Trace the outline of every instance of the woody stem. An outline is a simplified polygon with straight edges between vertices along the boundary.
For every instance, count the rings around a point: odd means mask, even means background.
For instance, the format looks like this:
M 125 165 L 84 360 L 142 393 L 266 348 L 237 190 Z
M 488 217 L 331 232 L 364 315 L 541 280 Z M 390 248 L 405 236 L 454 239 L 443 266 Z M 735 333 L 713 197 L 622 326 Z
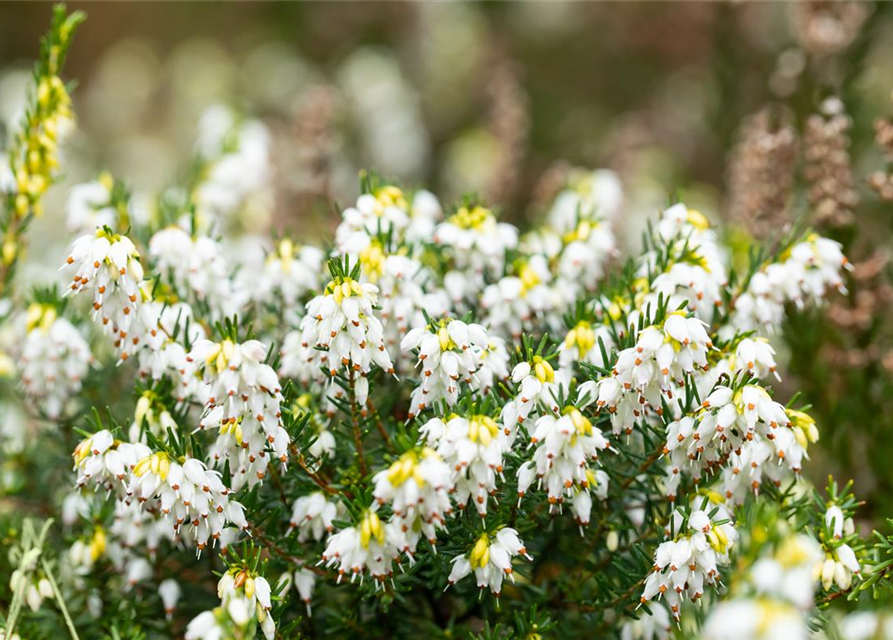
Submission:
M 362 434 L 359 419 L 358 410 L 355 387 L 355 373 L 353 367 L 349 367 L 349 372 L 350 408 L 352 429 L 357 453 L 360 472 L 362 476 L 367 476 L 367 471 L 362 440 Z

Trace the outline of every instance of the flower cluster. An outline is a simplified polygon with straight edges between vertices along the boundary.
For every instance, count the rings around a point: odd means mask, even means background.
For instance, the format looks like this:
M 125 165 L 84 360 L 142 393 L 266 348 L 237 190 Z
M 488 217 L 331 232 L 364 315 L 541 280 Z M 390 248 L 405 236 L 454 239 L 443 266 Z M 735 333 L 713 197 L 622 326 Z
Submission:
M 0 389 L 3 529 L 12 544 L 0 562 L 11 578 L 2 634 L 67 631 L 81 637 L 137 633 L 212 640 L 358 634 L 400 637 L 433 631 L 498 635 L 507 616 L 517 637 L 569 636 L 582 631 L 626 640 L 804 638 L 819 626 L 864 638 L 886 618 L 845 618 L 824 609 L 864 607 L 860 593 L 889 585 L 893 537 L 871 545 L 853 521 L 858 499 L 832 485 L 826 498 L 813 491 L 805 468 L 821 427 L 782 379 L 789 356 L 786 316 L 842 290 L 847 262 L 841 245 L 808 231 L 777 239 L 772 250 L 752 250 L 685 203 L 671 204 L 645 225 L 640 252 L 619 260 L 632 235 L 618 226 L 646 202 L 637 196 L 627 208 L 618 177 L 608 171 L 572 170 L 527 209 L 542 217 L 524 230 L 506 221 L 520 219 L 514 198 L 504 198 L 506 214 L 473 195 L 451 203 L 362 172 L 358 198 L 338 214 L 331 242 L 315 244 L 305 232 L 255 236 L 268 224 L 288 229 L 272 158 L 288 140 L 226 107 L 213 106 L 201 118 L 190 168 L 157 193 L 133 192 L 126 182 L 106 174 L 70 189 L 66 219 L 71 238 L 66 299 L 39 285 L 27 296 L 9 288 L 25 230 L 57 172 L 59 144 L 72 118 L 68 91 L 58 74 L 76 20 L 57 10 L 19 131 L 10 129 L 9 170 L 0 174 L 3 244 L 0 262 L 0 377 L 17 383 Z M 384 87 L 381 56 L 366 52 L 338 84 Z M 31 512 L 59 500 L 60 529 L 35 527 Z M 66 457 L 72 446 L 72 487 L 59 491 L 51 460 Z M 248 65 L 275 68 L 276 51 L 264 49 Z M 384 127 L 376 135 L 399 147 L 400 138 Z M 201 592 L 210 593 L 216 581 L 218 601 L 205 606 Z M 29 618 L 51 596 L 55 607 Z
M 452 569 L 448 580 L 451 586 L 474 571 L 479 589 L 489 588 L 494 595 L 500 596 L 503 580 L 507 577 L 514 582 L 513 558 L 520 555 L 532 561 L 523 543 L 514 529 L 506 527 L 493 534 L 485 532 L 480 535 L 468 554 L 456 556 L 452 562 Z
M 367 572 L 374 580 L 377 589 L 382 587 L 384 580 L 393 575 L 393 562 L 399 558 L 400 549 L 397 544 L 402 538 L 402 527 L 399 522 L 383 523 L 375 510 L 369 508 L 359 517 L 359 524 L 345 528 L 329 537 L 321 559 L 328 567 L 337 566 L 339 583 L 344 574 L 350 571 L 352 583 L 358 575 L 362 581 Z
M 480 388 L 482 382 L 475 376 L 484 366 L 484 360 L 489 356 L 497 360 L 501 354 L 493 352 L 487 333 L 482 325 L 470 324 L 450 318 L 445 318 L 434 323 L 415 328 L 408 332 L 401 342 L 401 350 L 406 351 L 418 350 L 418 365 L 421 369 L 421 383 L 412 393 L 410 416 L 414 416 L 441 400 L 451 407 L 458 401 L 461 381 L 473 388 Z
M 602 434 L 579 409 L 571 405 L 564 408 L 559 415 L 547 413 L 538 418 L 530 438 L 530 445 L 536 447 L 532 460 L 521 465 L 518 470 L 518 494 L 522 498 L 536 477 L 539 488 L 545 487 L 551 509 L 554 504 L 561 505 L 566 498 L 570 501 L 574 515 L 581 526 L 589 523 L 592 506 L 590 490 L 594 490 L 598 498 L 607 498 L 608 476 L 603 470 L 592 470 L 588 463 L 598 460 L 598 454 L 610 446 Z
M 205 386 L 200 395 L 205 398 L 205 410 L 199 422 L 199 429 L 217 429 L 218 435 L 213 451 L 214 463 L 222 467 L 228 461 L 233 478 L 233 486 L 236 490 L 247 483 L 252 485 L 264 479 L 272 456 L 284 465 L 287 461 L 290 438 L 281 423 L 281 387 L 275 371 L 265 362 L 267 351 L 262 343 L 252 340 L 240 343 L 225 339 L 219 343 L 203 340 L 196 342 L 186 359 L 201 364 Z
M 698 505 L 686 514 L 678 509 L 673 512 L 671 522 L 673 537 L 660 545 L 656 551 L 653 571 L 647 578 L 641 598 L 642 604 L 657 599 L 664 599 L 673 616 L 678 620 L 680 616 L 680 605 L 686 598 L 697 602 L 704 594 L 705 585 L 718 585 L 720 581 L 720 568 L 730 563 L 729 553 L 737 538 L 737 533 L 731 522 L 731 516 L 722 505 L 711 505 L 705 497 Z
M 270 584 L 265 578 L 246 568 L 235 567 L 228 570 L 218 582 L 217 591 L 221 603 L 219 607 L 202 613 L 189 622 L 185 636 L 186 640 L 223 640 L 233 637 L 243 637 L 249 633 L 253 635 L 259 622 L 266 640 L 273 640 L 276 633 L 275 622 L 269 613 L 272 607 L 272 592 Z
M 463 509 L 472 499 L 478 512 L 483 518 L 487 513 L 488 496 L 496 491 L 497 479 L 502 477 L 504 456 L 508 449 L 508 442 L 503 429 L 493 418 L 484 414 L 472 413 L 468 415 L 451 414 L 445 421 L 438 418 L 431 419 L 421 427 L 420 434 L 428 446 L 432 447 L 447 464 L 453 475 L 452 482 L 455 486 L 454 498 L 458 507 Z
M 207 236 L 193 237 L 181 227 L 172 226 L 156 232 L 149 241 L 149 256 L 154 261 L 157 271 L 168 276 L 170 280 L 183 297 L 208 306 L 214 320 L 233 315 L 240 309 L 240 301 L 227 271 L 228 267 L 222 248 L 217 241 Z
M 89 346 L 79 330 L 63 317 L 59 317 L 55 307 L 34 303 L 29 308 L 23 322 L 21 342 L 14 347 L 14 352 L 18 350 L 18 368 L 26 395 L 33 400 L 50 419 L 58 418 L 63 411 L 68 400 L 79 391 L 93 359 Z
M 141 503 L 154 499 L 158 499 L 160 512 L 172 521 L 175 533 L 181 534 L 180 528 L 186 525 L 189 537 L 200 552 L 207 545 L 209 538 L 219 540 L 227 524 L 243 530 L 248 528 L 242 505 L 229 499 L 230 489 L 223 484 L 220 474 L 207 468 L 201 461 L 191 458 L 178 462 L 165 453 L 153 453 L 140 460 L 132 470 L 127 493 Z
M 714 346 L 707 333 L 704 322 L 681 312 L 672 312 L 661 323 L 649 325 L 637 333 L 635 344 L 619 352 L 610 376 L 598 381 L 596 405 L 610 412 L 614 433 L 631 433 L 637 420 L 652 413 L 661 415 L 665 399 L 672 400 L 674 392 L 684 388 L 685 376 L 708 367 L 707 353 Z
M 769 263 L 752 275 L 745 289 L 736 299 L 730 323 L 737 330 L 748 331 L 760 328 L 771 331 L 779 325 L 784 314 L 784 303 L 791 302 L 798 306 L 817 301 L 825 297 L 829 290 L 845 291 L 841 273 L 842 268 L 849 268 L 849 264 L 838 243 L 813 234 L 804 241 L 793 245 L 775 262 Z
M 806 640 L 811 637 L 807 624 L 807 614 L 812 605 L 815 586 L 812 567 L 821 554 L 814 540 L 805 535 L 789 533 L 773 549 L 761 555 L 751 567 L 746 578 L 746 587 L 735 597 L 716 606 L 704 624 L 703 637 L 707 640 L 767 640 L 787 637 L 791 640 Z
M 378 289 L 374 284 L 357 282 L 358 268 L 348 273 L 333 266 L 332 279 L 326 287 L 324 293 L 313 298 L 307 306 L 307 313 L 301 321 L 301 346 L 306 352 L 304 366 L 317 369 L 324 368 L 332 379 L 341 371 L 346 370 L 352 378 L 356 377 L 355 391 L 361 405 L 365 404 L 368 393 L 368 375 L 375 364 L 388 373 L 394 373 L 394 367 L 384 344 L 383 328 L 380 320 L 375 314 Z
M 380 472 L 372 478 L 375 486 L 373 495 L 380 505 L 389 504 L 393 513 L 393 522 L 399 525 L 405 538 L 405 545 L 402 551 L 410 555 L 415 552 L 420 535 L 424 535 L 432 546 L 436 545 L 436 530 L 443 528 L 452 510 L 449 494 L 453 487 L 451 469 L 434 450 L 426 447 L 412 450 L 404 454 L 387 469 Z

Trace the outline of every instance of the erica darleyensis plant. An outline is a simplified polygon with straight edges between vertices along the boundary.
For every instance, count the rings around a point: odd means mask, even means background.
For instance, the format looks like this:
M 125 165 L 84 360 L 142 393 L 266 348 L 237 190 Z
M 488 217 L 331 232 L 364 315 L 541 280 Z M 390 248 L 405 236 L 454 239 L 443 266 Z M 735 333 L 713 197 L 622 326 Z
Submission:
M 771 341 L 785 317 L 843 291 L 848 263 L 838 243 L 807 231 L 788 234 L 735 270 L 713 217 L 677 201 L 654 215 L 639 253 L 621 259 L 613 231 L 621 205 L 620 185 L 604 170 L 573 179 L 531 230 L 518 229 L 474 196 L 453 204 L 364 172 L 359 199 L 343 211 L 331 244 L 291 234 L 263 244 L 265 259 L 234 247 L 234 216 L 270 179 L 270 144 L 264 125 L 218 107 L 201 119 L 194 165 L 202 169 L 160 196 L 131 193 L 124 180 L 106 175 L 70 191 L 69 227 L 75 231 L 58 280 L 33 293 L 8 288 L 25 230 L 57 168 L 56 143 L 73 120 L 59 68 L 79 17 L 58 9 L 37 68 L 30 106 L 8 153 L 14 180 L 4 194 L 3 365 L 16 390 L 4 420 L 17 411 L 40 417 L 39 430 L 4 462 L 11 496 L 43 495 L 45 525 L 6 512 L 0 593 L 1 637 L 47 637 L 56 629 L 73 637 L 222 639 L 323 637 L 618 637 L 626 640 L 807 638 L 829 626 L 825 607 L 857 600 L 869 588 L 879 596 L 893 564 L 889 538 L 863 539 L 852 521 L 859 500 L 832 481 L 821 494 L 800 477 L 823 430 L 797 398 L 775 390 L 786 370 Z

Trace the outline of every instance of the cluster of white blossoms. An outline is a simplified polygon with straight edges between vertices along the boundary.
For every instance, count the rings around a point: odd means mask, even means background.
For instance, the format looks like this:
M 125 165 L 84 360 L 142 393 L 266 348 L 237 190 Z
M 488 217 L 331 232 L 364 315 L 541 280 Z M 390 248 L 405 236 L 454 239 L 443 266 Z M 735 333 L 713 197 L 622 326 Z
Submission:
M 530 256 L 528 263 L 523 262 L 515 274 L 533 294 L 529 309 L 543 314 L 545 322 L 551 331 L 560 331 L 563 327 L 562 316 L 568 309 L 568 301 L 596 292 L 608 262 L 617 252 L 616 241 L 611 225 L 619 213 L 623 198 L 621 186 L 616 176 L 609 171 L 600 170 L 591 172 L 574 171 L 569 178 L 567 187 L 557 195 L 543 226 L 524 235 L 520 241 L 521 251 Z
M 334 529 L 333 522 L 338 514 L 338 503 L 327 500 L 326 495 L 320 491 L 299 497 L 293 504 L 292 515 L 290 522 L 290 530 L 298 529 L 298 541 L 305 542 L 309 537 L 316 541 L 320 540 Z
M 740 331 L 759 329 L 771 332 L 779 326 L 784 315 L 784 303 L 791 302 L 799 307 L 819 301 L 832 289 L 845 291 L 841 270 L 850 266 L 837 242 L 812 234 L 804 241 L 794 245 L 781 255 L 779 261 L 767 264 L 752 274 L 745 289 L 736 298 L 729 326 Z
M 697 482 L 721 465 L 722 471 L 718 488 L 725 498 L 736 504 L 742 503 L 748 494 L 758 491 L 766 476 L 778 487 L 785 473 L 799 474 L 810 442 L 816 442 L 818 435 L 814 422 L 807 414 L 790 409 L 772 400 L 765 388 L 749 383 L 736 388 L 722 384 L 715 387 L 695 412 L 670 423 L 667 428 L 667 440 L 663 451 L 667 456 L 667 493 L 674 497 L 683 476 L 689 476 Z
M 821 553 L 817 543 L 807 535 L 788 533 L 782 540 L 755 561 L 734 591 L 736 595 L 728 600 L 720 602 L 712 609 L 702 629 L 702 639 L 707 640 L 807 640 L 813 637 L 809 629 L 809 613 L 814 603 L 815 582 L 813 566 L 820 561 Z
M 651 413 L 661 415 L 663 401 L 673 399 L 674 393 L 684 389 L 685 376 L 708 367 L 707 355 L 713 344 L 707 332 L 705 323 L 697 318 L 688 316 L 683 312 L 671 312 L 661 323 L 649 325 L 637 333 L 634 346 L 621 350 L 613 367 L 611 375 L 600 380 L 597 385 L 596 406 L 609 412 L 614 432 L 632 434 L 636 421 Z
M 115 439 L 109 430 L 100 430 L 79 443 L 72 454 L 75 470 L 78 474 L 76 484 L 79 488 L 90 484 L 94 488 L 116 493 L 121 499 L 127 495 L 127 478 L 139 461 L 152 453 L 146 444 L 123 442 Z
M 182 297 L 207 306 L 210 312 L 210 319 L 215 320 L 234 315 L 240 309 L 241 301 L 229 276 L 229 266 L 219 242 L 207 236 L 194 237 L 180 226 L 170 226 L 155 233 L 149 241 L 149 255 L 159 273 L 166 275 Z
M 164 453 L 154 453 L 139 461 L 132 470 L 127 493 L 141 503 L 157 498 L 161 513 L 170 520 L 177 535 L 187 534 L 199 551 L 206 547 L 210 538 L 218 540 L 227 526 L 234 526 L 239 530 L 246 530 L 248 526 L 242 505 L 229 499 L 230 489 L 224 485 L 220 473 L 208 469 L 199 459 L 187 458 L 181 463 Z
M 814 573 L 816 578 L 820 578 L 822 587 L 826 591 L 834 586 L 843 591 L 848 590 L 852 584 L 853 576 L 861 573 L 861 566 L 853 549 L 844 540 L 853 536 L 855 529 L 852 517 L 846 517 L 842 509 L 837 504 L 830 504 L 825 513 L 824 519 L 826 527 L 832 534 L 830 538 L 823 540 L 824 561 L 817 563 Z
M 641 599 L 642 604 L 660 599 L 668 606 L 674 618 L 679 619 L 681 603 L 686 599 L 697 601 L 702 597 L 706 586 L 720 584 L 720 569 L 730 563 L 729 553 L 737 538 L 737 532 L 731 522 L 731 515 L 722 504 L 710 504 L 709 499 L 696 497 L 692 502 L 692 508 L 687 515 L 676 509 L 671 518 L 671 529 L 667 532 L 669 539 L 659 545 L 655 554 L 654 568 L 646 580 Z
M 113 491 L 120 501 L 129 505 L 134 503 L 149 514 L 160 517 L 168 522 L 174 536 L 190 541 L 200 551 L 206 547 L 210 539 L 219 540 L 227 527 L 236 527 L 229 535 L 248 528 L 242 505 L 230 499 L 231 489 L 223 484 L 220 473 L 207 468 L 203 462 L 194 458 L 175 459 L 165 452 L 153 452 L 144 444 L 115 441 L 110 432 L 102 430 L 82 441 L 74 451 L 75 466 L 79 473 L 77 485 Z M 116 532 L 129 548 L 146 541 L 141 537 L 149 533 L 149 527 L 141 528 L 145 520 L 131 511 L 125 509 L 116 514 L 116 523 L 136 522 L 137 528 L 125 526 Z M 150 551 L 157 547 L 157 537 L 155 543 L 147 545 Z M 130 539 L 134 534 L 141 539 Z
M 450 468 L 435 451 L 426 446 L 403 453 L 388 469 L 379 472 L 373 477 L 374 489 L 373 495 L 380 505 L 388 504 L 393 512 L 392 522 L 400 527 L 404 538 L 403 552 L 411 558 L 417 547 L 420 536 L 424 535 L 432 546 L 436 546 L 436 536 L 438 529 L 445 527 L 446 519 L 453 511 L 449 494 L 453 489 L 453 480 Z
M 498 530 L 495 535 L 485 532 L 480 535 L 469 552 L 455 557 L 452 562 L 452 569 L 448 579 L 451 586 L 473 572 L 479 588 L 488 588 L 496 596 L 500 595 L 503 582 L 507 576 L 514 583 L 513 558 L 520 555 L 532 560 L 516 530 L 506 527 Z
M 684 306 L 698 318 L 710 322 L 717 307 L 722 304 L 721 293 L 728 283 L 725 263 L 714 232 L 705 215 L 680 203 L 667 208 L 656 225 L 654 240 L 658 247 L 646 253 L 642 258 L 638 275 L 642 278 L 652 277 L 644 296 L 640 303 L 640 309 L 648 304 L 655 305 L 661 295 L 672 309 Z
M 534 329 L 537 318 L 543 318 L 549 310 L 555 306 L 555 291 L 547 285 L 552 278 L 547 257 L 540 255 L 532 255 L 529 260 L 518 262 L 514 268 L 514 274 L 500 279 L 498 283 L 489 285 L 484 289 L 480 302 L 481 308 L 485 311 L 487 325 L 505 335 L 518 339 L 525 329 Z
M 336 231 L 335 244 L 340 253 L 358 257 L 377 237 L 388 236 L 398 243 L 407 242 L 413 243 L 430 239 L 436 224 L 441 218 L 443 213 L 440 203 L 434 195 L 427 191 L 421 190 L 415 193 L 410 202 L 402 190 L 392 184 L 375 188 L 359 197 L 354 206 L 346 209 L 342 212 L 342 220 Z
M 448 250 L 455 265 L 455 273 L 462 276 L 462 281 L 468 286 L 479 288 L 484 281 L 485 274 L 498 274 L 503 271 L 507 251 L 516 247 L 518 242 L 518 230 L 511 224 L 498 222 L 491 210 L 479 205 L 467 205 L 459 208 L 455 213 L 435 227 L 433 238 L 434 243 Z
M 623 640 L 663 640 L 685 600 L 698 601 L 709 586 L 718 586 L 738 535 L 730 514 L 764 484 L 798 476 L 818 429 L 809 416 L 774 401 L 762 380 L 778 375 L 774 349 L 759 333 L 778 326 L 786 303 L 811 304 L 838 287 L 845 262 L 837 243 L 811 236 L 755 271 L 736 292 L 727 255 L 705 216 L 679 203 L 662 213 L 622 287 L 601 284 L 618 248 L 611 224 L 623 201 L 617 180 L 610 172 L 574 173 L 537 230 L 524 235 L 479 203 L 466 202 L 445 214 L 436 197 L 366 180 L 355 205 L 344 210 L 331 247 L 321 249 L 281 237 L 253 262 L 217 236 L 236 226 L 235 213 L 264 190 L 268 177 L 267 134 L 257 123 L 241 123 L 227 110 L 213 109 L 202 122 L 198 152 L 203 174 L 170 226 L 149 221 L 131 237 L 148 241 L 146 278 L 135 243 L 111 230 L 123 213 L 112 206 L 112 187 L 102 180 L 82 186 L 70 202 L 72 224 L 88 233 L 75 241 L 67 266 L 75 269 L 71 292 L 90 291 L 96 320 L 112 335 L 122 362 L 135 354 L 141 394 L 126 443 L 101 430 L 74 450 L 78 488 L 96 500 L 111 492 L 117 499 L 113 523 L 82 534 L 70 551 L 71 563 L 83 577 L 104 557 L 133 585 L 152 580 L 154 556 L 161 543 L 224 551 L 248 533 L 263 547 L 276 524 L 249 512 L 257 493 L 275 488 L 286 505 L 281 530 L 297 538 L 280 582 L 283 592 L 294 586 L 309 610 L 317 574 L 336 573 L 382 589 L 398 568 L 438 549 L 466 549 L 450 559 L 449 585 L 474 572 L 478 586 L 498 596 L 520 556 L 531 559 L 502 507 L 506 491 L 514 513 L 539 500 L 544 514 L 568 513 L 581 527 L 601 519 L 602 500 L 644 529 L 636 494 L 663 503 L 672 514 L 640 600 L 651 609 L 621 631 Z M 272 639 L 271 587 L 255 568 L 232 566 L 219 582 L 220 606 L 190 621 L 186 639 L 251 637 L 258 625 Z M 30 374 L 33 396 L 59 412 L 88 368 L 89 349 L 74 327 L 43 309 L 30 332 L 59 330 L 62 340 L 35 340 L 23 362 L 54 366 Z M 775 582 L 800 579 L 799 567 L 809 565 L 809 599 L 816 579 L 826 588 L 847 589 L 861 569 L 848 539 L 852 526 L 829 506 L 824 559 L 775 560 Z M 665 466 L 666 473 L 633 474 L 625 485 L 610 465 L 628 447 L 634 459 Z M 169 433 L 193 437 L 204 458 L 185 456 L 180 446 L 157 446 Z M 158 587 L 168 615 L 181 597 L 176 581 Z M 263 340 L 239 340 L 236 316 L 251 321 Z M 760 607 L 762 597 L 774 594 L 766 582 L 736 606 Z M 461 517 L 481 525 L 473 540 L 456 522 L 471 502 L 475 511 Z M 375 421 L 383 446 L 362 448 L 363 438 L 375 439 Z M 718 640 L 723 627 L 711 618 L 706 629 Z M 304 426 L 286 432 L 282 412 Z M 277 461 L 283 472 L 259 487 Z M 797 599 L 794 618 L 802 624 L 804 604 Z
M 18 342 L 11 345 L 11 352 L 18 357 L 17 368 L 25 393 L 48 418 L 55 419 L 61 415 L 67 403 L 79 390 L 93 360 L 90 348 L 80 331 L 66 319 L 59 316 L 55 307 L 34 302 L 28 309 L 27 313 L 17 319 L 17 326 L 14 332 Z
M 556 503 L 560 507 L 565 500 L 569 501 L 575 517 L 581 526 L 589 523 L 592 506 L 591 489 L 599 499 L 606 499 L 608 488 L 608 476 L 603 470 L 590 468 L 590 463 L 598 460 L 599 452 L 608 448 L 609 444 L 602 434 L 578 408 L 568 405 L 558 414 L 546 413 L 538 418 L 530 438 L 530 446 L 536 446 L 532 459 L 522 464 L 518 470 L 518 495 L 523 498 L 535 478 L 540 489 L 545 488 L 551 511 Z
M 199 423 L 199 429 L 218 429 L 218 435 L 212 454 L 215 464 L 221 467 L 228 461 L 233 478 L 233 487 L 236 491 L 247 483 L 252 486 L 265 478 L 271 457 L 286 465 L 290 437 L 282 425 L 280 404 L 282 399 L 280 382 L 274 369 L 265 362 L 267 351 L 263 344 L 255 339 L 240 343 L 225 339 L 218 343 L 202 340 L 195 343 L 186 359 L 202 364 L 204 387 L 205 409 Z
M 452 472 L 452 483 L 455 487 L 453 497 L 458 507 L 463 509 L 471 499 L 481 517 L 487 515 L 488 497 L 496 491 L 498 479 L 502 478 L 504 456 L 510 448 L 503 428 L 491 417 L 484 414 L 472 413 L 468 415 L 450 414 L 445 420 L 433 418 L 420 427 L 420 435 L 428 446 L 432 447 L 447 464 Z
M 286 311 L 285 318 L 288 322 L 295 322 L 299 314 L 303 312 L 304 298 L 320 287 L 320 277 L 324 270 L 324 253 L 317 248 L 309 245 L 297 246 L 290 240 L 286 238 L 277 243 L 274 251 L 270 252 L 264 262 L 262 275 L 256 287 L 251 293 L 258 301 L 266 301 L 276 298 L 282 301 Z
M 93 316 L 101 325 L 104 331 L 112 335 L 123 359 L 131 353 L 129 346 L 137 336 L 131 337 L 129 342 L 130 329 L 136 318 L 138 305 L 142 300 L 143 292 L 140 288 L 144 273 L 136 248 L 129 238 L 111 232 L 106 228 L 98 228 L 95 232 L 82 235 L 76 240 L 63 268 L 71 268 L 75 270 L 70 287 L 70 294 L 89 293 L 93 303 Z
M 330 379 L 345 370 L 355 382 L 355 392 L 360 406 L 365 405 L 369 388 L 368 375 L 375 364 L 387 373 L 394 373 L 394 367 L 384 344 L 383 326 L 374 311 L 378 289 L 370 283 L 360 283 L 353 276 L 342 273 L 333 273 L 333 278 L 326 287 L 324 293 L 313 298 L 307 306 L 307 312 L 300 324 L 301 336 L 301 346 L 305 354 L 304 366 L 313 369 L 323 369 L 328 372 Z
M 350 572 L 352 583 L 358 575 L 362 581 L 367 573 L 373 578 L 377 589 L 382 587 L 384 581 L 393 574 L 393 565 L 402 550 L 398 545 L 403 541 L 402 525 L 397 520 L 384 524 L 375 509 L 367 509 L 361 514 L 358 524 L 345 528 L 329 537 L 322 555 L 322 561 L 328 567 L 337 567 L 339 583 L 345 573 Z
M 139 328 L 143 338 L 140 342 L 143 348 L 136 351 L 140 378 L 158 381 L 168 377 L 174 384 L 174 394 L 177 401 L 196 400 L 201 401 L 199 392 L 202 386 L 197 363 L 188 360 L 188 351 L 185 344 L 192 344 L 206 337 L 204 328 L 195 322 L 191 306 L 182 302 L 167 303 L 157 300 L 143 302 L 139 310 Z
M 203 612 L 189 622 L 185 635 L 185 640 L 226 640 L 230 638 L 253 637 L 258 622 L 266 640 L 273 640 L 276 634 L 275 622 L 270 614 L 272 607 L 272 590 L 268 580 L 247 568 L 233 567 L 223 575 L 218 583 L 217 591 L 221 604 L 215 609 Z
M 493 370 L 494 365 L 505 371 L 506 352 L 493 347 L 484 326 L 450 318 L 444 318 L 421 327 L 417 327 L 408 332 L 401 343 L 401 350 L 406 351 L 418 350 L 418 366 L 421 370 L 421 384 L 413 390 L 411 399 L 410 418 L 441 401 L 451 408 L 458 401 L 461 383 L 472 389 L 487 389 L 487 378 L 483 382 L 476 374 L 485 369 Z
M 565 390 L 569 387 L 570 376 L 566 375 L 556 374 L 550 362 L 537 354 L 528 360 L 519 363 L 512 369 L 511 378 L 517 389 L 514 399 L 505 404 L 501 412 L 501 418 L 511 442 L 513 443 L 517 425 L 522 424 L 532 414 L 538 413 L 541 405 L 553 412 L 557 412 L 559 408 L 558 403 L 562 385 Z

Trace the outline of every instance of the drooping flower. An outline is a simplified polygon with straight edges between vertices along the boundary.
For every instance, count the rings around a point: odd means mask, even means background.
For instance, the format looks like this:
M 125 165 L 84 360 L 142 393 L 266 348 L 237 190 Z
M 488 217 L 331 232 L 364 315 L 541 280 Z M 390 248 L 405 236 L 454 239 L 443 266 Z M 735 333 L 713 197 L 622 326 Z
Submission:
M 452 562 L 453 567 L 448 580 L 451 586 L 473 571 L 480 589 L 488 588 L 496 596 L 500 596 L 503 580 L 507 575 L 514 583 L 513 558 L 520 555 L 532 561 L 523 543 L 514 529 L 506 527 L 499 530 L 495 535 L 485 532 L 480 535 L 468 554 L 456 556 Z
M 220 344 L 205 340 L 196 341 L 186 360 L 203 364 L 203 379 L 206 386 L 203 395 L 207 398 L 203 415 L 199 423 L 199 429 L 218 429 L 218 437 L 213 453 L 215 463 L 221 465 L 228 459 L 233 475 L 233 485 L 236 490 L 247 482 L 252 485 L 264 479 L 271 456 L 283 463 L 287 462 L 290 439 L 281 422 L 281 391 L 278 375 L 265 361 L 267 351 L 263 344 L 255 340 L 237 343 L 225 338 Z
M 388 373 L 394 373 L 393 365 L 384 344 L 383 326 L 373 310 L 377 300 L 377 287 L 369 283 L 360 284 L 353 276 L 358 275 L 356 267 L 350 275 L 333 265 L 333 279 L 327 286 L 323 294 L 316 297 L 308 303 L 307 312 L 300 325 L 302 346 L 310 350 L 310 363 L 318 367 L 325 367 L 332 378 L 344 369 L 357 376 L 356 387 L 357 401 L 364 406 L 368 392 L 368 375 L 375 364 Z
M 436 531 L 445 526 L 446 518 L 452 511 L 449 494 L 453 487 L 451 469 L 432 448 L 424 447 L 411 450 L 401 456 L 386 469 L 373 476 L 375 486 L 373 495 L 380 504 L 389 504 L 393 512 L 393 520 L 402 527 L 406 538 L 406 547 L 400 550 L 410 554 L 414 554 L 420 535 L 424 535 L 432 545 L 436 545 Z
M 394 563 L 403 547 L 403 531 L 398 523 L 383 524 L 375 510 L 369 509 L 362 514 L 359 524 L 348 527 L 329 537 L 321 559 L 328 567 L 338 566 L 338 582 L 346 572 L 351 571 L 351 582 L 359 575 L 361 580 L 367 572 L 375 581 L 376 588 L 380 588 L 384 580 L 392 575 Z
M 664 600 L 675 619 L 679 619 L 681 602 L 687 598 L 695 602 L 703 596 L 705 585 L 718 585 L 720 578 L 720 568 L 729 564 L 729 552 L 737 539 L 737 533 L 731 522 L 731 516 L 722 504 L 712 505 L 709 512 L 704 510 L 705 504 L 697 504 L 697 498 L 687 519 L 678 509 L 673 512 L 673 529 L 676 533 L 675 537 L 662 543 L 656 550 L 654 568 L 646 580 L 641 600 L 644 604 L 656 598 Z
M 78 392 L 93 360 L 89 346 L 79 330 L 66 319 L 58 316 L 55 307 L 36 303 L 29 307 L 26 317 L 22 318 L 21 329 L 24 333 L 21 343 L 15 346 L 19 356 L 18 368 L 25 393 L 51 420 L 59 417 L 69 399 Z
M 410 411 L 410 418 L 441 400 L 451 407 L 458 401 L 460 382 L 470 385 L 474 384 L 476 372 L 483 367 L 483 359 L 490 346 L 486 330 L 479 324 L 470 324 L 450 318 L 444 318 L 428 325 L 411 330 L 404 338 L 400 346 L 403 351 L 418 350 L 418 365 L 422 370 L 421 384 L 413 390 Z
M 471 499 L 481 517 L 486 515 L 489 495 L 496 491 L 497 478 L 501 477 L 503 468 L 503 458 L 508 446 L 504 430 L 491 416 L 473 413 L 467 416 L 453 414 L 445 422 L 438 418 L 431 419 L 421 427 L 420 434 L 426 444 L 435 450 L 452 471 L 452 481 L 455 486 L 454 498 L 459 508 L 464 508 Z
M 294 503 L 290 523 L 290 530 L 298 529 L 298 540 L 302 542 L 310 538 L 317 541 L 321 540 L 327 533 L 331 533 L 334 529 L 333 522 L 338 512 L 336 503 L 329 501 L 323 492 L 317 491 L 297 499 Z
M 112 232 L 107 228 L 100 228 L 95 233 L 81 236 L 75 242 L 63 268 L 74 268 L 75 272 L 68 294 L 88 292 L 93 301 L 93 316 L 102 326 L 104 331 L 112 335 L 120 348 L 125 344 L 142 297 L 140 288 L 143 278 L 143 270 L 136 248 L 127 237 Z M 129 352 L 125 348 L 121 358 L 126 358 Z

